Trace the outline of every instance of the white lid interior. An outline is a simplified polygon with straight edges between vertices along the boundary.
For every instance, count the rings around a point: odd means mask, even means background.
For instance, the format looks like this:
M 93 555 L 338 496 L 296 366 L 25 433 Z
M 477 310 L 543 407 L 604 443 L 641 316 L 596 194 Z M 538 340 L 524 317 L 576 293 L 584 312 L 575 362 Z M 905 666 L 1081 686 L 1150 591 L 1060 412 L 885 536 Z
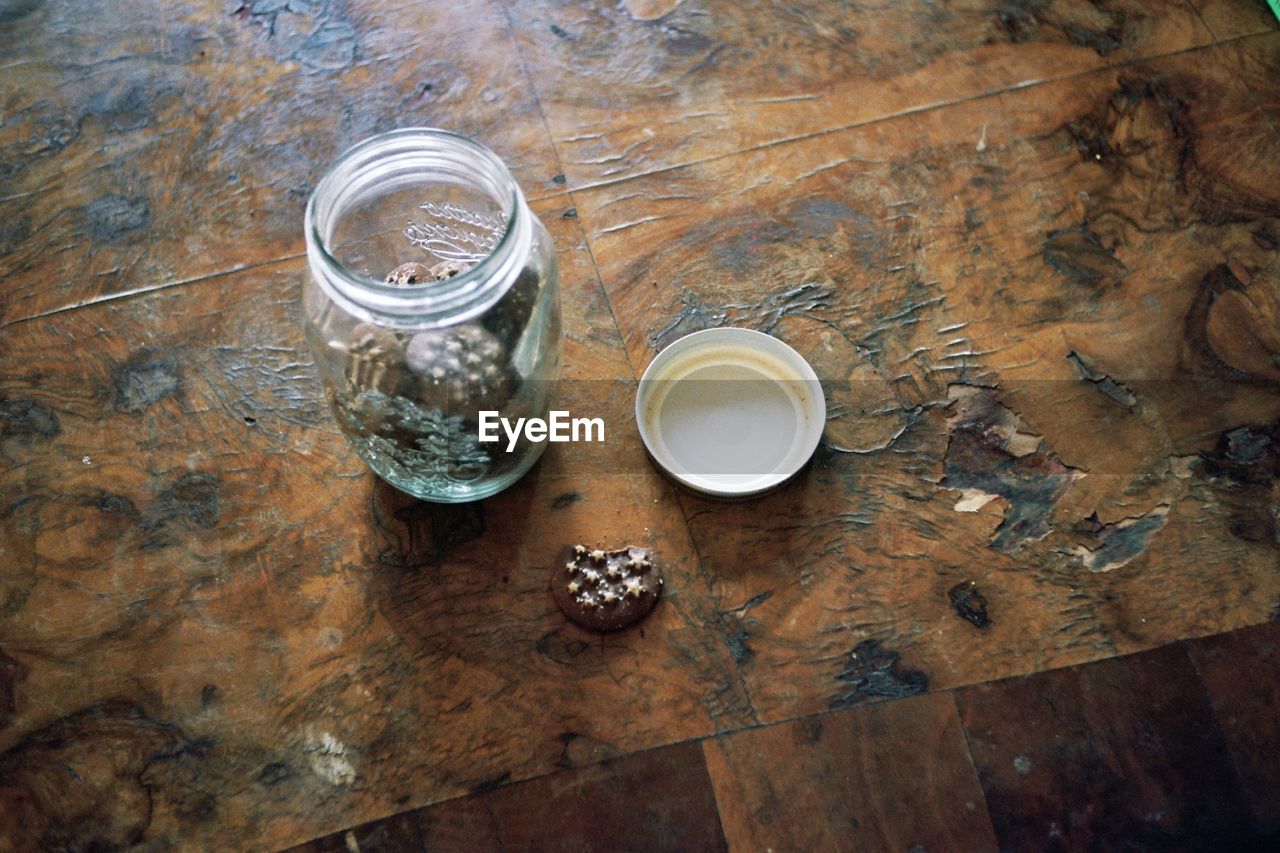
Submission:
M 719 496 L 746 496 L 770 489 L 794 475 L 810 459 L 825 426 L 825 402 L 819 381 L 807 362 L 788 345 L 766 334 L 747 329 L 727 328 L 699 331 L 675 342 L 656 356 L 642 378 L 636 404 L 636 417 L 641 436 L 654 461 L 676 480 L 696 490 Z

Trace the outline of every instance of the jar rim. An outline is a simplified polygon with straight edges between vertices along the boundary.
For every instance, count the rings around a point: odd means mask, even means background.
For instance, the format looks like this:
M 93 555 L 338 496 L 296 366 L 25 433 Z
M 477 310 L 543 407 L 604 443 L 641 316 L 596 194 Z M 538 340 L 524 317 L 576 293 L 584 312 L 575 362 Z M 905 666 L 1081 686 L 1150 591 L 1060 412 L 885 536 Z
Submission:
M 504 291 L 502 274 L 517 244 L 528 242 L 530 233 L 523 194 L 504 162 L 486 146 L 462 134 L 434 127 L 407 127 L 375 134 L 347 148 L 330 165 L 309 197 L 304 216 L 308 258 L 313 267 L 317 255 L 325 273 L 317 276 L 332 297 L 384 318 L 412 316 L 420 320 L 447 313 L 451 322 L 463 319 L 456 313 L 474 305 L 467 315 L 479 314 Z M 476 158 L 476 162 L 503 193 L 502 201 L 509 209 L 501 235 L 485 256 L 465 271 L 425 288 L 396 286 L 353 271 L 332 254 L 322 229 L 337 212 L 344 187 L 359 175 L 360 164 L 379 156 L 391 157 L 426 151 L 433 145 Z M 329 199 L 328 210 L 322 203 Z

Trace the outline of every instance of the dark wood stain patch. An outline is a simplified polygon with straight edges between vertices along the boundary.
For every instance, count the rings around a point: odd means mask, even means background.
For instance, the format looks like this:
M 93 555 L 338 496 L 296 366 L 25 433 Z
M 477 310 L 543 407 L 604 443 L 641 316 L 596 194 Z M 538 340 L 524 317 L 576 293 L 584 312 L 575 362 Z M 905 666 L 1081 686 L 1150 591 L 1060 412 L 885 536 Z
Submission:
M 206 473 L 192 473 L 181 476 L 171 487 L 161 491 L 143 514 L 142 524 L 147 533 L 143 546 L 146 551 L 176 545 L 178 541 L 173 525 L 193 525 L 198 528 L 209 529 L 217 525 L 220 513 L 220 482 L 214 475 Z
M 121 411 L 134 414 L 141 413 L 159 400 L 179 394 L 182 389 L 181 371 L 177 358 L 170 354 L 143 352 L 134 356 L 113 371 L 113 378 L 116 406 Z
M 1058 31 L 1071 44 L 1091 49 L 1104 58 L 1122 48 L 1130 40 L 1132 27 L 1127 26 L 1125 10 L 1112 8 L 1107 4 L 1095 3 L 1076 7 L 1069 4 L 1050 3 L 1045 0 L 1031 0 L 1031 2 L 1004 2 L 994 13 L 996 25 L 1011 43 L 1025 43 L 1041 36 L 1042 31 Z
M 0 648 L 0 731 L 6 728 L 12 720 L 17 708 L 17 695 L 18 685 L 28 676 L 28 669 L 24 664 L 8 655 Z
M 943 488 L 969 490 L 1002 498 L 1008 503 L 1009 509 L 992 542 L 993 547 L 1006 551 L 1016 551 L 1025 541 L 1043 538 L 1049 531 L 1048 516 L 1075 479 L 1075 471 L 1062 463 L 1053 453 L 1038 448 L 1027 453 L 1016 441 L 1024 437 L 1016 415 L 1002 404 L 991 389 L 953 388 L 959 411 L 947 421 L 951 431 L 945 457 Z
M 288 764 L 276 761 L 264 765 L 256 777 L 258 782 L 265 786 L 273 786 L 293 776 L 294 772 Z
M 1236 427 L 1221 434 L 1214 449 L 1201 455 L 1202 469 L 1218 492 L 1229 511 L 1228 530 L 1235 538 L 1280 550 L 1280 421 L 1270 425 Z
M 0 5 L 0 24 L 6 25 L 13 23 L 37 10 L 43 4 L 43 0 L 10 0 Z
M 559 495 L 552 501 L 552 509 L 562 509 L 582 500 L 583 496 L 578 491 L 569 491 Z
M 0 439 L 14 439 L 28 443 L 34 440 L 46 440 L 56 438 L 61 432 L 61 426 L 57 414 L 30 398 L 21 397 L 15 398 L 0 399 Z
M 749 644 L 751 636 L 747 630 L 733 630 L 728 634 L 727 639 L 731 655 L 735 663 L 740 665 L 748 662 L 755 656 L 755 652 Z
M 1045 263 L 1057 272 L 1074 282 L 1092 289 L 1100 290 L 1116 286 L 1129 272 L 1126 266 L 1118 260 L 1112 250 L 1104 246 L 1099 235 L 1084 226 L 1050 231 L 1043 245 L 1043 256 Z
M 113 194 L 100 197 L 86 206 L 85 215 L 89 234 L 94 240 L 106 243 L 126 242 L 136 238 L 147 228 L 151 221 L 150 200 L 144 195 L 128 195 Z
M 31 219 L 27 216 L 23 216 L 8 221 L 0 225 L 0 257 L 13 252 L 27 239 L 31 232 Z M 0 165 L 0 179 L 4 174 L 4 167 Z
M 754 596 L 739 606 L 722 612 L 726 630 L 726 639 L 734 662 L 739 665 L 747 663 L 755 657 L 756 653 L 750 644 L 754 631 L 768 630 L 761 621 L 750 616 L 750 611 L 768 601 L 774 595 L 774 590 L 768 590 Z
M 354 62 L 358 54 L 357 32 L 343 2 L 339 0 L 293 0 L 287 3 L 280 0 L 254 0 L 239 3 L 231 13 L 238 18 L 260 27 L 273 51 L 282 60 L 295 60 L 310 70 L 330 72 L 343 70 Z
M 926 674 L 918 670 L 900 666 L 900 653 L 883 647 L 877 639 L 866 639 L 857 644 L 849 654 L 844 666 L 836 678 L 847 687 L 831 698 L 828 705 L 832 709 L 846 708 L 874 699 L 896 699 L 927 692 L 929 680 Z
M 988 612 L 988 601 L 973 581 L 965 581 L 951 588 L 948 592 L 948 598 L 958 616 L 979 629 L 986 628 L 992 624 Z

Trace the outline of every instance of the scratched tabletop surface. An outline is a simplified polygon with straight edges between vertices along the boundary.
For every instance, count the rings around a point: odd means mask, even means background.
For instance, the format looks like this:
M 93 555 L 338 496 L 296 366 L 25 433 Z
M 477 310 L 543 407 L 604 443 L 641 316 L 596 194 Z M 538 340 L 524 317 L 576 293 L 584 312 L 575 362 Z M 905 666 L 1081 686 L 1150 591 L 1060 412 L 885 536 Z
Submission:
M 1240 708 L 1280 708 L 1280 490 L 1280 26 L 1261 0 L 882 0 L 878 2 L 743 0 L 135 0 L 0 0 L 0 849 L 276 849 L 332 834 L 333 849 L 592 847 L 613 832 L 635 849 L 980 849 L 1149 843 L 1280 830 L 1279 771 L 1259 757 L 1280 744 Z M 444 507 L 411 500 L 372 476 L 340 437 L 299 329 L 303 205 L 328 164 L 355 141 L 401 126 L 445 127 L 482 141 L 506 161 L 553 237 L 559 256 L 566 342 L 562 408 L 607 422 L 605 445 L 555 444 L 516 486 L 482 503 Z M 631 416 L 636 378 L 662 346 L 700 328 L 751 327 L 782 338 L 808 358 L 828 388 L 828 426 L 811 466 L 782 490 L 749 502 L 722 503 L 678 490 L 647 461 Z M 547 588 L 557 550 L 567 544 L 650 547 L 667 568 L 665 599 L 640 626 L 602 638 L 565 620 Z

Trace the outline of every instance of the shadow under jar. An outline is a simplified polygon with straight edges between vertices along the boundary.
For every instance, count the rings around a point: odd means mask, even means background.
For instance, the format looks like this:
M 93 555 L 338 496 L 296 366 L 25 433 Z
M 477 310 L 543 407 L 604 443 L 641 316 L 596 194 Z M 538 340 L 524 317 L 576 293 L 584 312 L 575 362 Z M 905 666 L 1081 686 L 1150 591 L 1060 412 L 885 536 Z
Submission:
M 508 452 L 505 434 L 498 443 L 479 441 L 480 412 L 492 412 L 509 419 L 548 417 L 561 367 L 561 336 L 557 270 L 553 244 L 504 164 L 489 150 L 465 137 L 434 129 L 404 129 L 375 136 L 346 151 L 323 177 L 309 201 L 305 216 L 308 268 L 302 294 L 304 331 L 343 433 L 372 470 L 400 490 L 426 500 L 451 503 L 482 499 L 511 485 L 534 464 L 546 444 L 522 439 Z

